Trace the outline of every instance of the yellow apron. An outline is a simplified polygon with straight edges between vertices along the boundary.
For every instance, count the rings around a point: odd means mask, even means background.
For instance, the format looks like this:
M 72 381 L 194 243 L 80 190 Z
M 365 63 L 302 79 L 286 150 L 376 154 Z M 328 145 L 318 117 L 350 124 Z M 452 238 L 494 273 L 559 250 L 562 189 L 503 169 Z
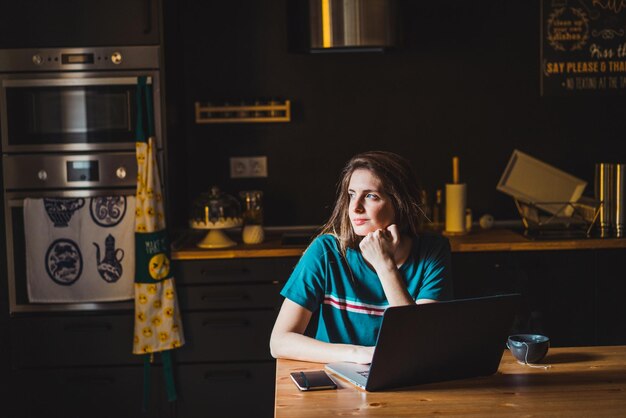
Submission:
M 163 191 L 158 169 L 153 131 L 152 108 L 152 90 L 145 77 L 140 77 L 138 82 L 137 97 L 137 131 L 136 154 L 138 167 L 137 180 L 135 232 L 136 251 L 135 296 L 135 318 L 133 354 L 144 355 L 144 407 L 146 406 L 149 389 L 149 369 L 155 353 L 161 352 L 169 401 L 173 401 L 177 398 L 174 386 L 170 351 L 185 344 L 174 281 L 171 272 L 170 251 L 165 222 Z

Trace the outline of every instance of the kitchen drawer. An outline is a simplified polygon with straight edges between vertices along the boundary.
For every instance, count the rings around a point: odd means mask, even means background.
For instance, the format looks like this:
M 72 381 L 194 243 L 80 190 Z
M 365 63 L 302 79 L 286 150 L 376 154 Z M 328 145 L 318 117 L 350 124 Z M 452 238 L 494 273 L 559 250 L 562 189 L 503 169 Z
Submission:
M 254 284 L 203 286 L 178 286 L 177 290 L 181 307 L 183 311 L 187 310 L 226 309 L 247 309 L 278 308 L 283 298 L 279 293 L 283 284 L 275 283 L 269 283 L 267 284 Z
M 275 361 L 257 363 L 204 364 L 190 365 L 180 365 L 175 369 L 180 396 L 177 407 L 177 418 L 203 418 L 210 417 L 248 418 L 252 417 L 259 418 L 272 417 L 274 405 L 275 367 Z
M 37 369 L 13 371 L 10 378 L 12 395 L 7 417 L 16 418 L 32 418 L 49 417 L 80 418 L 84 417 L 95 418 L 128 417 L 167 418 L 163 404 L 167 401 L 160 394 L 163 390 L 162 368 L 156 367 L 152 370 L 151 395 L 147 413 L 142 414 L 143 378 L 143 367 L 127 367 L 52 369 Z M 7 405 L 2 406 L 3 413 L 7 413 Z
M 264 258 L 248 259 L 242 258 L 236 259 L 194 260 L 174 261 L 173 266 L 173 271 L 177 284 L 206 284 L 256 282 L 283 282 L 287 280 L 299 258 L 292 257 L 290 258 Z
M 197 312 L 189 313 L 182 315 L 186 344 L 175 352 L 177 361 L 182 362 L 225 361 L 242 361 L 271 360 L 269 349 L 269 340 L 271 332 L 277 313 L 271 310 L 252 310 L 248 311 L 236 311 L 225 313 Z
M 132 315 L 111 316 L 69 317 L 25 317 L 12 319 L 10 324 L 11 336 L 12 365 L 16 368 L 44 366 L 48 367 L 80 365 L 121 365 L 141 362 L 141 357 L 132 354 L 134 319 Z

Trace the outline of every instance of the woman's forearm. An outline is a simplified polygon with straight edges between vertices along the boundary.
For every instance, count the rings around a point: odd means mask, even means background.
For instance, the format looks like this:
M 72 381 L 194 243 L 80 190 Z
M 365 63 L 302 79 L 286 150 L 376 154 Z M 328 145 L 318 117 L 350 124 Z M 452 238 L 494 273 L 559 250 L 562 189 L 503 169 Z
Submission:
M 377 274 L 381 282 L 384 291 L 390 306 L 402 306 L 414 304 L 415 302 L 409 293 L 402 277 L 396 266 L 391 266 L 387 268 L 377 270 Z
M 287 332 L 271 336 L 270 347 L 272 356 L 276 358 L 287 358 L 297 360 L 325 363 L 344 361 L 366 364 L 371 362 L 374 347 L 369 347 L 346 344 L 338 344 L 323 342 L 301 334 L 293 332 Z

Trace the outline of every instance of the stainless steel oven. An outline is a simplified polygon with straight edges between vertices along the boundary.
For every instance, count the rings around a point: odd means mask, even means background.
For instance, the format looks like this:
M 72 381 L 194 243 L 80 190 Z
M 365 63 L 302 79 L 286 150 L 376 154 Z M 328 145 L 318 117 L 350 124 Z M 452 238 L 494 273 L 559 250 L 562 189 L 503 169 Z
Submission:
M 159 48 L 155 46 L 150 47 L 53 49 L 49 50 L 0 50 L 0 118 L 3 153 L 67 151 L 88 151 L 134 149 L 136 117 L 136 89 L 138 76 L 147 76 L 152 84 L 155 98 L 153 105 L 157 132 L 161 132 L 161 121 L 159 61 Z
M 132 307 L 130 302 L 35 304 L 28 300 L 26 277 L 26 256 L 23 207 L 25 198 L 67 197 L 71 198 L 135 194 L 137 171 L 135 152 L 135 127 L 137 122 L 136 97 L 138 76 L 146 76 L 153 87 L 153 110 L 158 152 L 162 170 L 164 135 L 161 86 L 159 46 L 142 47 L 0 50 L 0 129 L 2 152 L 3 193 L 5 214 L 9 304 L 12 313 L 34 311 L 116 309 Z
M 133 195 L 136 189 L 137 166 L 135 153 L 131 151 L 80 154 L 43 154 L 3 155 L 4 199 L 9 302 L 10 313 L 22 312 L 68 310 L 92 310 L 130 308 L 131 304 L 126 302 L 88 303 L 34 304 L 29 301 L 27 293 L 26 268 L 26 255 L 24 213 L 24 198 L 85 198 L 99 196 Z

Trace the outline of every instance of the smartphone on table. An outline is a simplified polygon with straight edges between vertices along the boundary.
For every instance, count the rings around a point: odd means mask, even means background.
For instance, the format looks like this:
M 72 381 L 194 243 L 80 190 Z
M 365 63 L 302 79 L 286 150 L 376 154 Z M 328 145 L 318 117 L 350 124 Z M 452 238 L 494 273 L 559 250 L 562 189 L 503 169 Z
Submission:
M 290 375 L 297 387 L 302 391 L 332 389 L 336 389 L 337 387 L 335 383 L 329 375 L 323 370 L 316 371 L 304 371 L 292 372 Z

